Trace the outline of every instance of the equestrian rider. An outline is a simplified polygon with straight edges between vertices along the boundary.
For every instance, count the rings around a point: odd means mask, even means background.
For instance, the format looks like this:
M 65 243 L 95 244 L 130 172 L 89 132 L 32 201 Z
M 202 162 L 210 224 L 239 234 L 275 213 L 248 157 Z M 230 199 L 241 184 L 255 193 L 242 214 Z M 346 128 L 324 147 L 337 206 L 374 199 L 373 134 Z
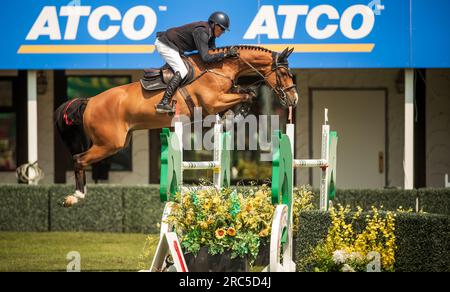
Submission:
M 180 27 L 171 28 L 166 31 L 157 33 L 157 38 L 155 44 L 157 51 L 170 66 L 175 73 L 167 86 L 164 96 L 156 108 L 157 113 L 171 113 L 175 111 L 170 102 L 171 99 L 188 73 L 188 71 L 181 57 L 183 53 L 198 50 L 203 62 L 210 63 L 221 61 L 225 58 L 238 56 L 236 48 L 232 47 L 228 50 L 224 52 L 213 54 L 209 54 L 208 49 L 215 49 L 215 39 L 223 34 L 225 30 L 229 31 L 230 21 L 228 16 L 222 12 L 215 12 L 209 17 L 208 22 L 203 21 L 191 23 Z

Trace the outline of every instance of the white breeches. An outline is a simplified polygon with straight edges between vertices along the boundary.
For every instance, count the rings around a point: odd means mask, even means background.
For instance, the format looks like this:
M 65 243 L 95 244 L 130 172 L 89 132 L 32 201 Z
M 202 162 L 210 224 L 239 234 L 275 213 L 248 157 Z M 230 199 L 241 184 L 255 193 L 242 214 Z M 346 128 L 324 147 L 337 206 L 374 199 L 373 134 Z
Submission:
M 170 66 L 174 71 L 174 73 L 178 71 L 183 79 L 185 78 L 188 73 L 188 71 L 178 51 L 163 43 L 158 40 L 160 39 L 156 39 L 155 45 L 157 51 Z

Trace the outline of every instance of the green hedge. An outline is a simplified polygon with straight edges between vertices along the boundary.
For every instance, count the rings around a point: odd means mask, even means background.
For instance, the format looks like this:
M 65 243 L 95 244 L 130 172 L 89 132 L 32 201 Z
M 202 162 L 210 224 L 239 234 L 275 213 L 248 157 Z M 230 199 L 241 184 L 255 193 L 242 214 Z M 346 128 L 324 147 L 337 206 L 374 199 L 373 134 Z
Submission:
M 418 189 L 419 207 L 425 212 L 430 213 L 441 214 L 445 214 L 450 215 L 450 188 L 445 189 Z
M 60 206 L 65 196 L 73 191 L 73 187 L 67 186 L 62 187 L 53 187 L 50 189 L 51 209 L 50 231 L 93 231 L 116 232 L 123 232 L 124 227 L 123 224 L 123 213 L 122 199 L 123 191 L 120 187 L 106 186 L 97 186 L 89 187 L 86 195 L 86 199 L 80 204 L 68 209 Z
M 145 186 L 136 187 L 131 190 L 130 189 L 124 190 L 124 232 L 128 232 L 151 233 L 155 234 L 160 232 L 160 224 L 164 206 L 159 197 L 159 186 L 149 187 Z
M 415 210 L 417 193 L 415 190 L 404 190 L 389 189 L 385 190 L 337 190 L 335 204 L 349 205 L 353 208 L 359 206 L 366 211 L 370 211 L 372 206 L 379 208 L 383 207 L 384 210 L 396 211 L 400 206 L 406 209 L 412 208 L 411 209 Z
M 0 230 L 5 231 L 48 231 L 49 211 L 49 191 L 50 187 L 44 186 L 40 186 L 26 187 L 22 185 L 0 185 Z
M 68 209 L 61 207 L 64 197 L 73 192 L 73 186 L 61 185 L 39 186 L 17 185 L 0 185 L 0 231 L 89 231 L 114 232 L 159 233 L 158 224 L 161 220 L 162 211 L 164 206 L 159 199 L 159 186 L 141 186 L 131 187 L 108 185 L 96 185 L 88 186 L 88 192 L 84 201 L 80 204 Z
M 0 231 L 95 231 L 122 232 L 158 233 L 160 220 L 164 206 L 159 199 L 159 185 L 131 186 L 89 185 L 86 200 L 81 204 L 69 209 L 62 208 L 60 205 L 66 195 L 73 192 L 73 185 L 61 185 L 35 186 L 21 185 L 0 185 Z M 411 208 L 415 210 L 417 200 L 420 209 L 429 213 L 450 214 L 450 189 L 422 189 L 417 191 L 389 190 L 337 190 L 335 204 L 349 205 L 354 208 L 358 205 L 368 212 L 372 205 L 379 207 L 383 205 L 385 210 L 395 210 L 400 206 L 406 209 Z M 314 199 L 317 207 L 320 196 L 316 195 Z
M 365 211 L 370 211 L 372 206 L 379 208 L 382 206 L 384 210 L 395 211 L 401 206 L 405 210 L 411 209 L 415 211 L 417 206 L 419 210 L 427 213 L 440 214 L 445 214 L 450 215 L 450 188 L 445 189 L 427 189 L 411 190 L 391 189 L 367 190 L 363 189 L 359 190 L 350 190 L 338 189 L 336 192 L 336 198 L 334 202 L 335 205 L 340 204 L 344 206 L 348 205 L 355 209 L 358 205 Z M 314 205 L 318 210 L 319 202 L 319 189 L 312 189 L 315 195 L 313 201 Z
M 410 272 L 415 271 L 432 272 L 437 271 L 446 272 L 450 272 L 450 258 L 448 255 L 450 248 L 450 216 L 430 214 L 401 213 L 396 216 L 396 231 L 397 245 L 395 270 L 399 272 Z M 316 245 L 326 237 L 328 229 L 331 223 L 330 217 L 328 213 L 317 211 L 310 211 L 308 212 L 303 212 L 300 217 L 300 229 L 295 238 L 296 258 L 297 267 L 301 271 L 309 271 L 313 268 L 305 264 L 305 260 Z M 358 225 L 364 226 L 364 213 Z

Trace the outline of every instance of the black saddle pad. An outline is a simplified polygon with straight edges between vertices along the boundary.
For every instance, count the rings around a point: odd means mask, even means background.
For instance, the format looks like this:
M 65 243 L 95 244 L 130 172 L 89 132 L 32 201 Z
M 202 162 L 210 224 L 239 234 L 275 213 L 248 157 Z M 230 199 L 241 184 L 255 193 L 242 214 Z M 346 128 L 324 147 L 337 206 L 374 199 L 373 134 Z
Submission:
M 171 67 L 166 63 L 164 66 L 158 69 L 148 69 L 144 70 L 144 78 L 140 80 L 142 86 L 145 90 L 152 91 L 166 89 L 168 80 L 165 80 L 164 76 L 167 75 L 167 70 L 170 70 L 172 74 L 174 73 Z M 195 75 L 195 71 L 189 60 L 185 57 L 183 57 L 183 61 L 188 69 L 188 75 L 183 79 L 182 86 L 189 84 L 194 81 Z M 162 72 L 166 72 L 165 74 Z

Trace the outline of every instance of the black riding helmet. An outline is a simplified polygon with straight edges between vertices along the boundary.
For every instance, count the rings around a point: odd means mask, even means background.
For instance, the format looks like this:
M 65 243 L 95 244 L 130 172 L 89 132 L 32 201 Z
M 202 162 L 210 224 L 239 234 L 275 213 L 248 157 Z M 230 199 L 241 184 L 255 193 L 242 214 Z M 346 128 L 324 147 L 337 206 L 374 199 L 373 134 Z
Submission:
M 208 21 L 209 23 L 216 24 L 220 26 L 225 30 L 229 31 L 230 21 L 228 15 L 223 12 L 215 12 L 209 17 Z

